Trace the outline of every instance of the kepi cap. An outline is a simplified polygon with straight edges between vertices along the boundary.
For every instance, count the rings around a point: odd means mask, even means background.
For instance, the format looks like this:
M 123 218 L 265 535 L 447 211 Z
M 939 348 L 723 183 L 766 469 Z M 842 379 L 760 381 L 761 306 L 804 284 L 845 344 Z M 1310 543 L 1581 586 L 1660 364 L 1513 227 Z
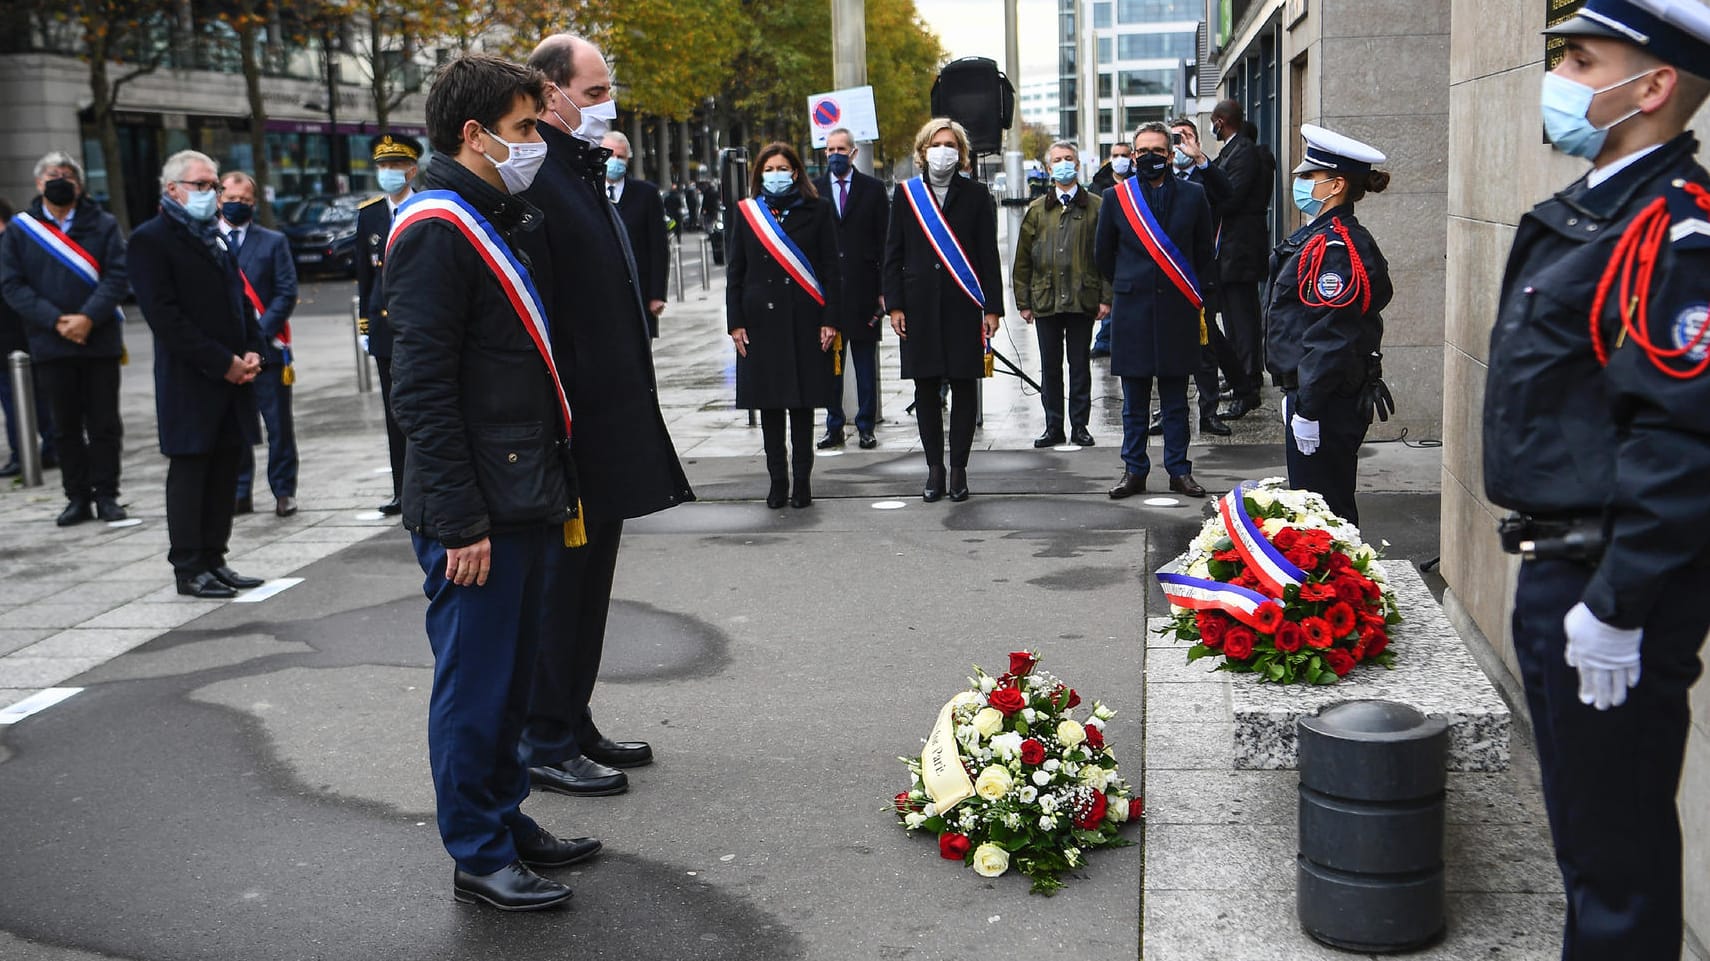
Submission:
M 1314 124 L 1302 124 L 1301 133 L 1307 143 L 1304 159 L 1292 172 L 1298 174 L 1319 170 L 1326 170 L 1348 175 L 1362 175 L 1370 172 L 1373 166 L 1384 162 L 1388 159 L 1382 152 L 1364 143 Z
M 374 141 L 372 148 L 372 159 L 376 161 L 389 160 L 405 160 L 413 162 L 417 161 L 421 155 L 422 151 L 418 144 L 410 138 L 396 138 L 389 133 Z
M 1675 67 L 1700 76 L 1710 76 L 1710 7 L 1701 0 L 1588 0 L 1575 16 L 1544 31 L 1547 36 L 1588 36 L 1620 40 L 1644 48 L 1659 59 Z

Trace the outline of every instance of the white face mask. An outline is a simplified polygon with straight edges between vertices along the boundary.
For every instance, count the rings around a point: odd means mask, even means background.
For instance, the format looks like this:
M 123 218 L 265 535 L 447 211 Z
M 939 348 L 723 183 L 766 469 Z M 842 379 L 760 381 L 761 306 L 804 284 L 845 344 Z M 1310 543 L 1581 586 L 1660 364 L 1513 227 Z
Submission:
M 542 141 L 528 141 L 513 143 L 504 140 L 489 130 L 482 128 L 487 136 L 507 148 L 508 154 L 504 161 L 495 161 L 488 155 L 489 162 L 493 163 L 508 191 L 514 195 L 528 189 L 547 155 L 548 145 Z
M 926 151 L 926 159 L 929 172 L 942 177 L 955 170 L 960 165 L 960 154 L 958 148 L 951 146 L 930 146 Z
M 582 122 L 570 131 L 575 136 L 596 145 L 600 144 L 617 119 L 617 107 L 614 98 L 584 107 L 575 103 L 557 84 L 552 84 L 553 88 L 569 103 L 577 107 Z M 552 112 L 567 129 L 570 125 L 556 110 Z

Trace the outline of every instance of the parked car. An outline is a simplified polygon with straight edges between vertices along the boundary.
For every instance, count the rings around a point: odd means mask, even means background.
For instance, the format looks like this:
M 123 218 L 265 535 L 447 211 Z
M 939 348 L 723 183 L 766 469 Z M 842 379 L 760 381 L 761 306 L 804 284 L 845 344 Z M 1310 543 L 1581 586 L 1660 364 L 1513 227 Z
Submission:
M 373 194 L 348 194 L 333 196 L 313 196 L 298 201 L 288 209 L 280 224 L 280 229 L 288 236 L 298 273 L 334 273 L 352 277 L 355 273 L 357 208 Z

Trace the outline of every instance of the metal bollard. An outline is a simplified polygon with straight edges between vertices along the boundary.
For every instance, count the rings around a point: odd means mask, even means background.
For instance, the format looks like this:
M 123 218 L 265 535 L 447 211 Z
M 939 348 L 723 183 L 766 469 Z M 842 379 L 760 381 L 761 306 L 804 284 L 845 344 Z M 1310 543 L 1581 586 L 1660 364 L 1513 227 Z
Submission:
M 359 393 L 372 392 L 373 388 L 368 356 L 363 348 L 360 338 L 360 298 L 352 297 L 351 305 L 353 344 L 355 357 L 357 388 Z
M 673 240 L 674 264 L 675 268 L 673 272 L 675 281 L 676 299 L 680 302 L 685 301 L 683 281 L 682 241 L 680 235 Z
M 710 246 L 710 240 L 704 232 L 699 235 L 700 258 L 700 269 L 703 291 L 710 291 L 710 269 L 711 265 Z
M 20 479 L 24 487 L 37 487 L 43 484 L 33 369 L 30 354 L 17 349 L 9 354 L 8 361 L 16 418 L 15 428 L 18 438 L 18 459 L 21 470 Z
M 1299 854 L 1297 860 L 1297 913 L 1304 932 L 1333 947 L 1368 953 L 1408 951 L 1434 940 L 1445 929 L 1444 843 L 1447 724 L 1406 705 L 1377 700 L 1340 703 L 1298 722 L 1299 810 Z

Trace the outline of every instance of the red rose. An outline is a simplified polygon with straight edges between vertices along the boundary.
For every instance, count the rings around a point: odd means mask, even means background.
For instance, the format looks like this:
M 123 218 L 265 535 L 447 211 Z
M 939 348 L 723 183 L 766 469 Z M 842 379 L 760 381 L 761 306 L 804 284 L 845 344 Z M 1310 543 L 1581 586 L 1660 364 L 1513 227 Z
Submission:
M 1309 582 L 1301 585 L 1299 595 L 1301 601 L 1314 602 L 1333 600 L 1336 596 L 1334 589 L 1327 584 Z
M 1101 728 L 1089 725 L 1084 728 L 1085 736 L 1085 744 L 1087 748 L 1095 752 L 1102 750 L 1105 745 L 1105 739 Z
M 1333 636 L 1339 638 L 1347 635 L 1356 625 L 1357 618 L 1354 608 L 1346 602 L 1337 602 L 1329 607 L 1324 616 L 1329 625 Z
M 1345 571 L 1353 570 L 1352 563 L 1347 555 L 1337 552 L 1330 554 L 1329 571 L 1332 575 Z
M 1374 658 L 1386 650 L 1389 639 L 1386 632 L 1379 628 L 1368 628 L 1362 631 L 1361 640 L 1366 646 L 1365 655 L 1367 659 Z
M 1003 714 L 1007 717 L 1020 711 L 1027 706 L 1027 698 L 1017 688 L 1008 686 L 998 688 L 992 692 L 988 699 L 989 705 Z
M 1075 817 L 1075 824 L 1084 830 L 1092 830 L 1097 828 L 1104 818 L 1108 809 L 1108 800 L 1102 791 L 1094 790 L 1090 792 L 1090 801 L 1085 810 Z
M 1318 560 L 1317 555 L 1312 552 L 1298 548 L 1294 550 L 1285 552 L 1284 556 L 1287 561 L 1304 571 L 1310 572 L 1316 568 Z
M 1078 706 L 1081 700 L 1077 692 L 1073 689 L 1067 689 L 1067 701 L 1063 709 L 1065 710 Z M 1053 689 L 1051 697 L 1053 702 L 1057 701 L 1063 698 L 1065 690 L 1064 686 L 1060 684 Z
M 1278 651 L 1285 653 L 1293 653 L 1300 650 L 1305 636 L 1300 624 L 1286 621 L 1278 627 L 1274 639 L 1274 645 Z
M 1044 746 L 1039 740 L 1030 737 L 1024 740 L 1020 747 L 1020 757 L 1024 764 L 1031 766 L 1038 766 L 1044 762 L 1046 754 Z
M 1371 600 L 1376 600 L 1382 592 L 1375 580 L 1361 576 L 1358 581 L 1360 587 L 1366 599 Z
M 1037 661 L 1036 655 L 1028 650 L 1009 653 L 1009 674 L 1016 677 L 1023 676 L 1031 672 Z
M 1301 530 L 1291 527 L 1285 527 L 1278 531 L 1272 542 L 1279 550 L 1286 552 L 1297 548 L 1301 540 Z
M 899 792 L 894 799 L 894 805 L 898 814 L 905 814 L 914 810 L 914 803 L 910 800 L 908 792 Z
M 1307 617 L 1300 623 L 1305 635 L 1306 643 L 1311 647 L 1320 649 L 1327 648 L 1332 644 L 1334 638 L 1329 625 L 1322 617 Z
M 1224 635 L 1223 654 L 1231 660 L 1239 661 L 1247 659 L 1252 655 L 1256 638 L 1253 631 L 1243 626 L 1237 626 L 1229 629 Z
M 1143 797 L 1137 795 L 1129 798 L 1129 815 L 1128 820 L 1132 822 L 1140 820 L 1144 812 L 1144 806 Z
M 1333 586 L 1337 599 L 1352 606 L 1362 604 L 1364 599 L 1364 595 L 1357 583 L 1351 578 L 1343 577 L 1335 580 Z
M 939 844 L 941 857 L 948 860 L 964 860 L 971 848 L 971 842 L 967 836 L 956 833 L 947 832 L 939 836 Z
M 1356 662 L 1354 657 L 1347 651 L 1339 648 L 1334 648 L 1325 652 L 1324 657 L 1325 663 L 1338 677 L 1342 677 L 1351 671 Z
M 1230 625 L 1229 619 L 1220 616 L 1212 615 L 1199 624 L 1201 632 L 1201 642 L 1207 646 L 1215 648 L 1221 646 L 1225 635 Z
M 1274 602 L 1266 602 L 1256 609 L 1254 615 L 1255 625 L 1260 632 L 1271 633 L 1275 632 L 1284 619 L 1284 613 L 1282 607 Z

